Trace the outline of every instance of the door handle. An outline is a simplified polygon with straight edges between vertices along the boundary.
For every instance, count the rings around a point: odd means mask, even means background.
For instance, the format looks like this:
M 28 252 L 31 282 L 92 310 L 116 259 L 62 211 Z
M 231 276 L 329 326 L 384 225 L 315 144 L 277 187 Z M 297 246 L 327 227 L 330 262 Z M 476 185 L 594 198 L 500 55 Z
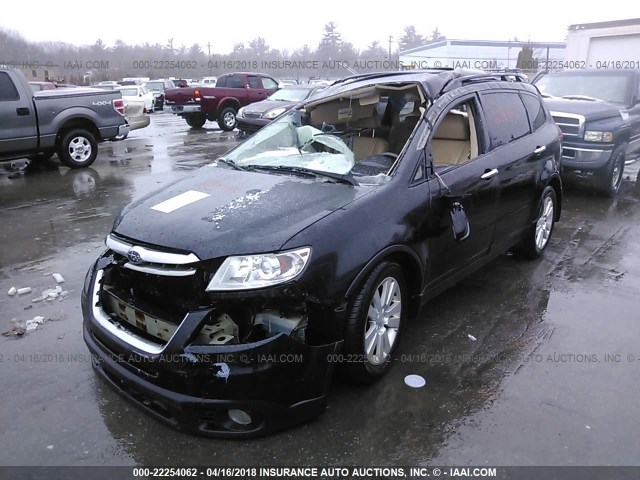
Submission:
M 27 116 L 31 113 L 30 112 L 29 108 L 23 107 L 21 108 L 17 108 L 16 111 L 17 115 L 20 116 Z
M 544 146 L 539 146 L 534 150 L 534 154 L 539 155 L 545 152 L 546 150 L 546 146 L 542 145 Z
M 498 174 L 498 169 L 495 169 L 495 168 L 491 170 L 486 170 L 484 174 L 481 175 L 481 179 L 489 179 Z

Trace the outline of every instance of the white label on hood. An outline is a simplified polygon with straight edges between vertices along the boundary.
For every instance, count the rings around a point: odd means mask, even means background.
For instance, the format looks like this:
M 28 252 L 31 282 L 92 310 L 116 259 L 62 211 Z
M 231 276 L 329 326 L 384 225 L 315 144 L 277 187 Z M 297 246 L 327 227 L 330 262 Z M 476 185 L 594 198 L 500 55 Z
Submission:
M 193 190 L 190 190 L 151 207 L 151 209 L 166 213 L 170 213 L 180 208 L 205 198 L 209 196 L 209 194 Z

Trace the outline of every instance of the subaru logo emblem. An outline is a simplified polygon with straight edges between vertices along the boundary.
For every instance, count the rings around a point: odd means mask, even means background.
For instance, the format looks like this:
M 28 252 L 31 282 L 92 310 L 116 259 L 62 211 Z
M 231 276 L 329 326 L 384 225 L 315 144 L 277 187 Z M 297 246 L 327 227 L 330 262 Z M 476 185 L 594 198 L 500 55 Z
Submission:
M 143 260 L 139 252 L 135 250 L 135 247 L 128 251 L 127 257 L 130 262 L 136 264 L 141 263 Z

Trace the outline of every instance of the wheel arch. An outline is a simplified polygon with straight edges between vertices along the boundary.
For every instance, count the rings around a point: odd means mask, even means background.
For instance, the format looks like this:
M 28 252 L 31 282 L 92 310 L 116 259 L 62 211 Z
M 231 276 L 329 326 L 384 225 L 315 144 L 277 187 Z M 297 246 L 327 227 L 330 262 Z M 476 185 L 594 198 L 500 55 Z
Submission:
M 96 125 L 91 119 L 84 117 L 75 117 L 65 121 L 57 131 L 56 140 L 56 147 L 58 147 L 64 136 L 70 131 L 74 129 L 82 129 L 87 131 L 92 134 L 97 142 L 101 141 L 100 133 Z
M 218 106 L 218 114 L 222 112 L 222 110 L 229 107 L 233 108 L 237 111 L 238 111 L 240 107 L 240 103 L 238 99 L 231 97 L 226 97 L 221 100 Z
M 345 295 L 347 301 L 351 301 L 372 271 L 383 261 L 395 262 L 400 266 L 404 274 L 409 292 L 409 316 L 416 315 L 420 307 L 420 295 L 422 291 L 424 276 L 424 270 L 418 254 L 406 245 L 395 245 L 387 247 L 376 254 L 360 271 L 351 283 Z

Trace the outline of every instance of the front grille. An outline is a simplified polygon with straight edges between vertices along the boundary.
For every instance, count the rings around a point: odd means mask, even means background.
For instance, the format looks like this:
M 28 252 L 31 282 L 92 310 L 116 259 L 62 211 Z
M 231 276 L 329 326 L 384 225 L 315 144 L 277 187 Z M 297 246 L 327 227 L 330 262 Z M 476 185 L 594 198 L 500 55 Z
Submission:
M 561 112 L 551 112 L 553 119 L 563 132 L 563 136 L 576 137 L 582 137 L 585 120 L 584 116 L 580 115 Z
M 219 267 L 218 262 L 201 262 L 199 258 L 192 253 L 180 253 L 161 250 L 148 245 L 135 245 L 129 240 L 111 234 L 107 240 L 107 246 L 112 249 L 114 262 L 104 270 L 104 275 L 100 292 L 100 303 L 105 313 L 118 327 L 154 344 L 158 348 L 166 344 L 188 313 L 205 308 L 211 304 L 205 292 L 211 268 Z
M 247 118 L 253 118 L 253 119 L 262 117 L 261 116 L 261 113 L 253 112 L 245 112 L 244 115 Z

